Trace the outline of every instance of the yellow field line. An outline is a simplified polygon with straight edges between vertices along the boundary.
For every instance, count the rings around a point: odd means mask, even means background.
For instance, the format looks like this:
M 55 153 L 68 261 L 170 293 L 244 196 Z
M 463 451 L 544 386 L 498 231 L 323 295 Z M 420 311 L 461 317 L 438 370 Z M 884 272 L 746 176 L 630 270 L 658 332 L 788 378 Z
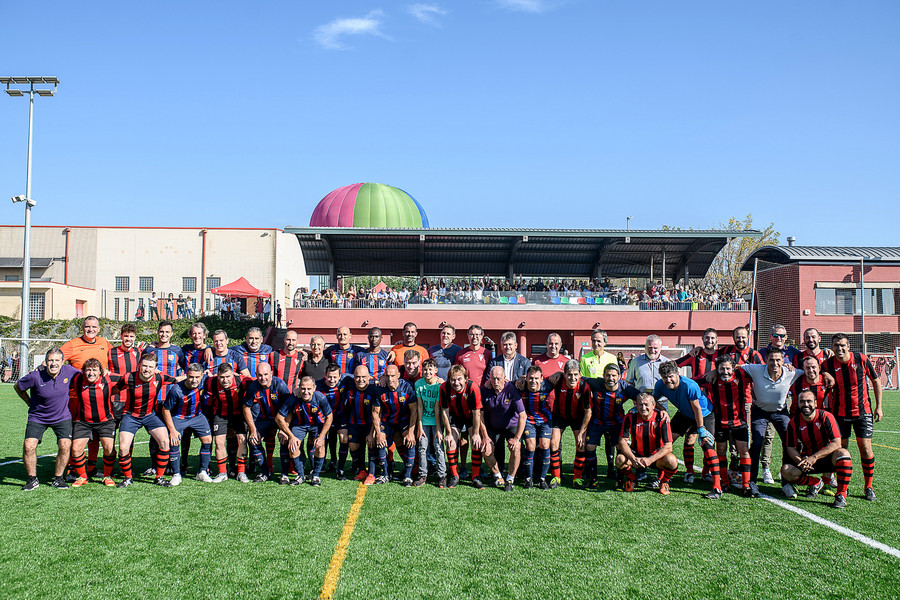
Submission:
M 876 446 L 891 449 L 896 450 L 900 450 L 900 448 L 878 444 L 872 443 L 873 446 Z
M 345 558 L 350 539 L 360 512 L 368 486 L 360 484 L 353 504 L 349 512 L 341 535 L 335 549 L 319 595 L 319 600 L 330 600 L 333 596 L 336 589 L 341 568 Z

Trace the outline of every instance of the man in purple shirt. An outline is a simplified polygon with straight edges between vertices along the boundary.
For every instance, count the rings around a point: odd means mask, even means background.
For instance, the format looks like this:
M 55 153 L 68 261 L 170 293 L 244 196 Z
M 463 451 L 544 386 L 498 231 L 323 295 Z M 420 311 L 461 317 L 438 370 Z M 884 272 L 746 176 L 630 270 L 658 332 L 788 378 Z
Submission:
M 504 366 L 496 365 L 489 371 L 488 387 L 482 389 L 482 407 L 486 428 L 494 449 L 492 460 L 487 462 L 490 468 L 494 462 L 492 470 L 499 477 L 505 453 L 503 443 L 507 443 L 510 453 L 508 471 L 503 488 L 505 492 L 513 491 L 514 476 L 518 470 L 521 454 L 521 441 L 524 434 L 527 420 L 524 404 L 518 391 L 513 383 L 506 381 Z
M 62 364 L 64 360 L 63 353 L 58 349 L 50 349 L 45 356 L 45 365 L 29 373 L 18 380 L 14 387 L 17 393 L 29 407 L 23 453 L 23 460 L 26 470 L 26 482 L 22 489 L 30 492 L 39 486 L 36 461 L 36 450 L 47 428 L 52 428 L 57 437 L 58 449 L 53 480 L 50 485 L 61 490 L 69 488 L 62 476 L 70 457 L 72 429 L 72 417 L 69 407 L 69 388 L 74 376 L 81 371 L 71 366 Z M 31 389 L 30 397 L 25 391 Z

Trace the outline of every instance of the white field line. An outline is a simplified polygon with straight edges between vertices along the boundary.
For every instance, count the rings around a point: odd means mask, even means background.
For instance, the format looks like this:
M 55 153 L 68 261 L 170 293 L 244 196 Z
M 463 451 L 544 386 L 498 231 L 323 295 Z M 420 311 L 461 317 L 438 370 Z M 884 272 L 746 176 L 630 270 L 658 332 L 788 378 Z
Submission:
M 814 522 L 824 526 L 864 544 L 900 559 L 900 550 L 877 541 L 855 531 L 836 524 L 809 512 L 774 498 L 765 494 L 760 494 L 760 498 L 764 499 L 780 507 L 802 516 Z M 683 460 L 678 459 L 679 464 L 684 465 Z

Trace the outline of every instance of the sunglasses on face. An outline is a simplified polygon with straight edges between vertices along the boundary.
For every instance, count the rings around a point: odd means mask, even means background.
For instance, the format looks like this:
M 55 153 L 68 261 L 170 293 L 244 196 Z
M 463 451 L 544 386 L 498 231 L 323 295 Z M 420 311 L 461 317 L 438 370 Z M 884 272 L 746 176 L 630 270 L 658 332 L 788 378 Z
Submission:
M 774 338 L 786 338 L 786 334 L 773 333 L 772 336 Z

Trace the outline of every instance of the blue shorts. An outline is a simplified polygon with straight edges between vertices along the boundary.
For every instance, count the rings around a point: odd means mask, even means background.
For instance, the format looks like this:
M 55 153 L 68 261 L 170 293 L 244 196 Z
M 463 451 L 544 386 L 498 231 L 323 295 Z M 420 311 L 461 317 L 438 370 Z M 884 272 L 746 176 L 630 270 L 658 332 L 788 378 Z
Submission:
M 189 429 L 193 432 L 195 436 L 200 437 L 211 436 L 211 428 L 205 416 L 199 414 L 189 419 L 173 418 L 173 423 L 177 432 L 180 434 Z
M 275 435 L 278 429 L 275 423 L 274 419 L 262 417 L 255 419 L 254 424 L 257 430 L 257 433 L 261 440 Z
M 587 445 L 597 446 L 599 445 L 604 435 L 610 432 L 617 441 L 621 425 L 599 425 L 592 422 L 588 425 L 587 436 Z
M 120 431 L 134 435 L 143 427 L 149 432 L 155 429 L 161 428 L 165 429 L 166 427 L 164 423 L 156 413 L 151 413 L 141 418 L 137 418 L 130 414 L 125 414 L 121 422 Z
M 348 432 L 348 443 L 363 445 L 366 443 L 366 439 L 371 429 L 371 424 L 361 425 L 351 424 L 347 426 Z
M 530 439 L 535 438 L 539 440 L 542 439 L 551 439 L 552 435 L 552 425 L 549 423 L 534 424 L 529 421 L 526 425 L 523 439 Z
M 306 425 L 295 425 L 290 427 L 291 431 L 296 437 L 302 441 L 306 439 L 307 435 L 312 435 L 313 439 L 321 433 L 323 426 L 320 424 L 310 426 Z

